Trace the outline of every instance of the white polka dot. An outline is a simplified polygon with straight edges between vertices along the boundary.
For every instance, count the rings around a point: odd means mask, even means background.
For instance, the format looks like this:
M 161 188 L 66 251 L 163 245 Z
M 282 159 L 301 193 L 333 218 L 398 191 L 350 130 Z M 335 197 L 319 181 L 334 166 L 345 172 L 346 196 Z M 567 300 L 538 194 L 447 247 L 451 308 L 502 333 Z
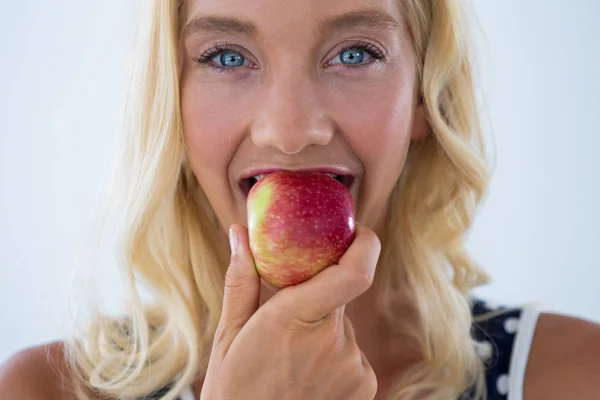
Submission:
M 496 310 L 500 308 L 500 306 L 496 303 L 492 301 L 488 300 L 485 300 L 484 303 L 485 307 L 491 310 Z
M 507 333 L 512 334 L 516 333 L 519 327 L 520 321 L 518 318 L 509 318 L 504 321 L 504 329 Z
M 497 382 L 497 389 L 500 395 L 506 395 L 508 394 L 509 384 L 509 379 L 508 374 L 503 374 L 498 377 Z
M 488 341 L 485 341 L 481 343 L 476 347 L 476 351 L 478 355 L 481 359 L 487 359 L 491 357 L 493 352 L 493 348 L 492 344 Z

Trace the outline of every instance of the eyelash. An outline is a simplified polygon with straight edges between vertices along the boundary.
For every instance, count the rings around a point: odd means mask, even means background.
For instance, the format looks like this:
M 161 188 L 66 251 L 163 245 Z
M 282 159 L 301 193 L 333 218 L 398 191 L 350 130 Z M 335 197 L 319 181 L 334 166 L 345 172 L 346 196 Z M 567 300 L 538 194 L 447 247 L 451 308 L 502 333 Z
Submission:
M 209 67 L 219 73 L 232 73 L 239 67 L 224 67 L 217 65 L 212 62 L 213 58 L 223 52 L 233 52 L 242 53 L 237 48 L 229 43 L 222 44 L 214 43 L 212 48 L 211 48 L 201 55 L 192 59 L 203 67 Z M 353 44 L 346 45 L 337 53 L 340 54 L 351 49 L 356 49 L 366 51 L 371 56 L 372 60 L 366 63 L 353 65 L 345 64 L 341 64 L 350 69 L 358 69 L 370 66 L 372 64 L 386 61 L 385 57 L 379 49 L 374 45 L 357 39 Z

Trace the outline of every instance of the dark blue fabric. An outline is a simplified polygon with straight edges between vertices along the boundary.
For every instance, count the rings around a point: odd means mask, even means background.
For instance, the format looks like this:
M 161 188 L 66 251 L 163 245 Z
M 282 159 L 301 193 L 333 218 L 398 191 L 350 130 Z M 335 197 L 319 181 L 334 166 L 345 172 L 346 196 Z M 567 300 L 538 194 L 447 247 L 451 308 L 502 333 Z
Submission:
M 170 383 L 153 392 L 141 397 L 140 397 L 135 400 L 160 400 L 171 388 L 173 384 L 174 383 Z M 179 396 L 176 400 L 180 400 Z
M 475 320 L 472 329 L 472 335 L 478 342 L 483 342 L 490 351 L 486 354 L 480 354 L 486 368 L 486 376 L 487 394 L 489 400 L 507 400 L 508 377 L 511 358 L 520 319 L 523 310 L 519 308 L 511 308 L 492 306 L 480 299 L 474 299 L 472 313 Z M 477 317 L 482 317 L 482 321 L 477 321 Z M 499 312 L 498 315 L 489 314 Z

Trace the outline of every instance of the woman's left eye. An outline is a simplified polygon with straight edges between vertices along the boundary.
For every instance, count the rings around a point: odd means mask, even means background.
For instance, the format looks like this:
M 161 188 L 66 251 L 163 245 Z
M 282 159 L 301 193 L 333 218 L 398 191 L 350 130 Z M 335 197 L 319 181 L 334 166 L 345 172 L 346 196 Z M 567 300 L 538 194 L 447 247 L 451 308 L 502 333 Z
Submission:
M 369 66 L 369 65 L 382 60 L 385 61 L 384 55 L 375 45 L 357 40 L 354 44 L 344 47 L 334 58 L 327 62 L 326 66 L 340 64 L 352 69 Z M 211 68 L 219 72 L 232 72 L 239 67 L 245 66 L 247 61 L 243 54 L 229 45 L 224 46 L 216 45 L 202 55 L 193 59 L 196 62 L 202 66 Z
M 349 66 L 350 68 L 363 67 L 379 61 L 384 60 L 384 57 L 377 47 L 371 44 L 360 42 L 356 43 L 356 44 L 343 48 L 334 59 L 327 63 L 327 65 L 338 64 Z M 335 61 L 339 59 L 339 63 Z

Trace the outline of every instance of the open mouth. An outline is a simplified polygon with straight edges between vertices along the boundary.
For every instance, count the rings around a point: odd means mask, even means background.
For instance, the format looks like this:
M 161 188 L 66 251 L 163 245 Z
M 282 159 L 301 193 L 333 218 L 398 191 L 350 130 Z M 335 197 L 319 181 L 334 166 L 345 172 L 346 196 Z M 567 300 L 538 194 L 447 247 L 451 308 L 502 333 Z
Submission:
M 244 195 L 246 199 L 251 189 L 257 182 L 269 174 L 260 174 L 258 175 L 241 179 L 239 183 L 240 189 Z M 331 177 L 343 184 L 349 191 L 354 181 L 354 177 L 351 175 L 341 175 L 330 173 L 323 173 Z

